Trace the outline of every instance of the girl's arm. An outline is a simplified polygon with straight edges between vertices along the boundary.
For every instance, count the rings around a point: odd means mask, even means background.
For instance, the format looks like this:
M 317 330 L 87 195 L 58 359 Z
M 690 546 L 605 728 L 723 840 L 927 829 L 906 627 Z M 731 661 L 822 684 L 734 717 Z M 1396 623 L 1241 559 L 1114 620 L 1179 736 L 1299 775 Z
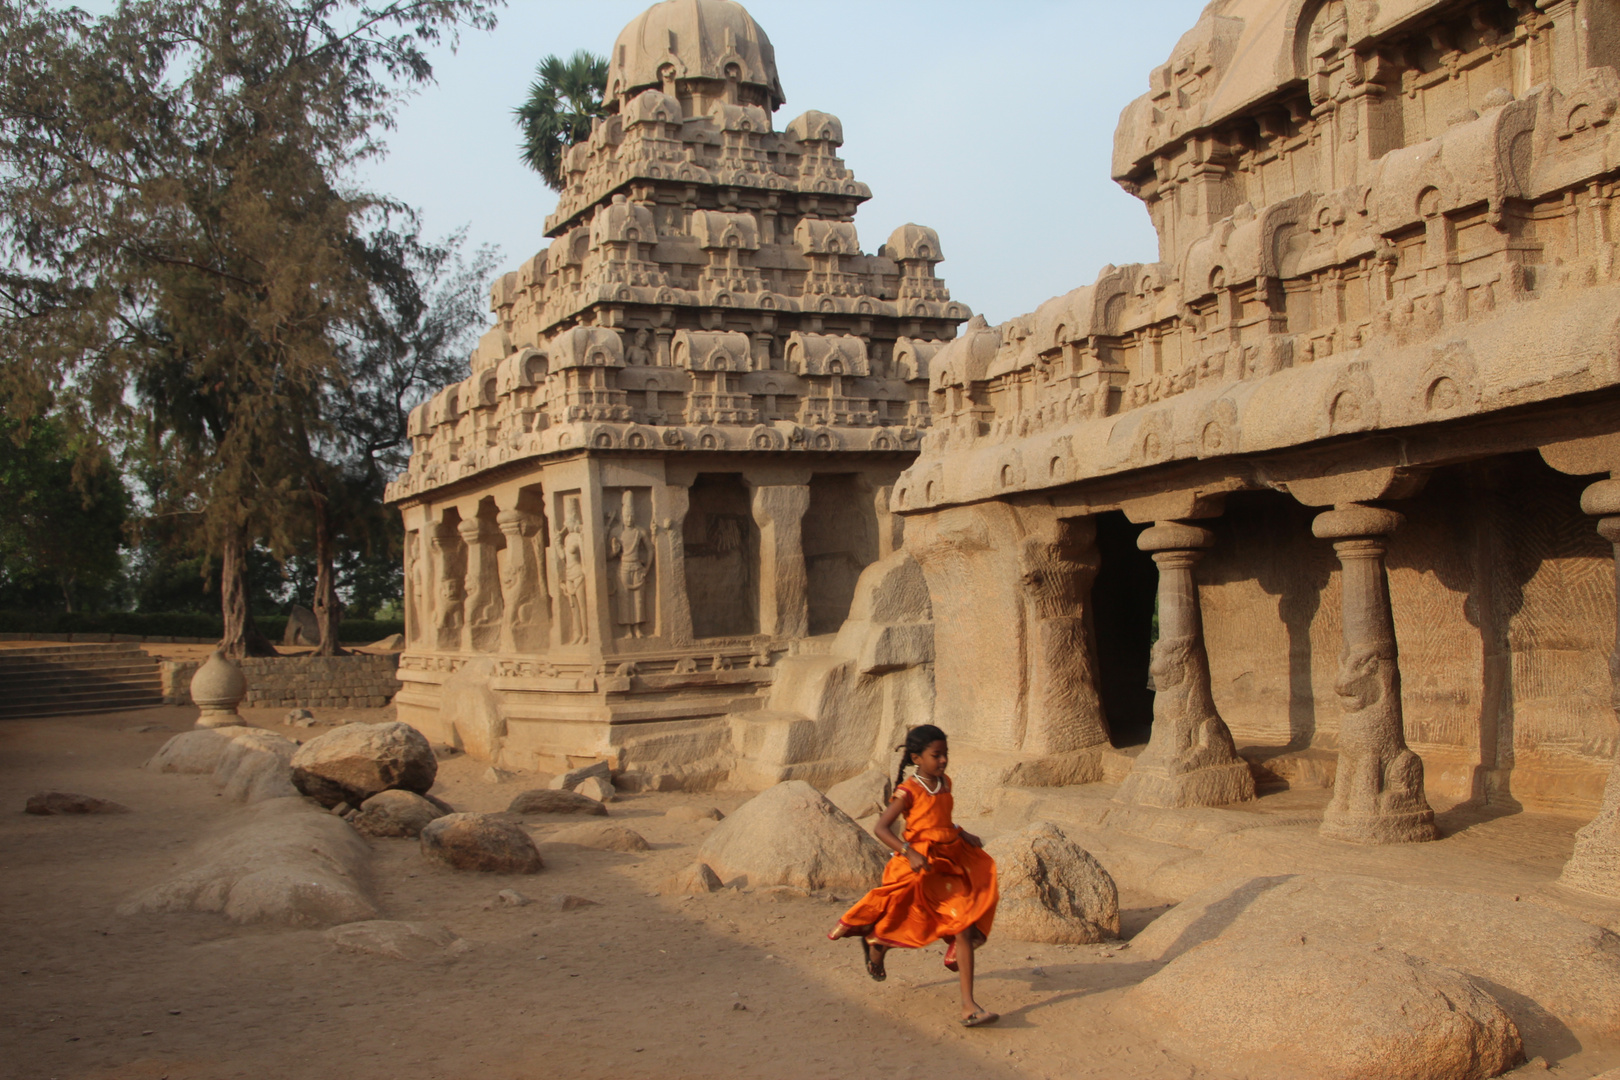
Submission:
M 875 825 L 874 832 L 878 839 L 892 850 L 904 854 L 913 870 L 920 873 L 926 866 L 926 861 L 923 856 L 892 831 L 892 826 L 907 807 L 909 800 L 903 793 L 897 791 Z

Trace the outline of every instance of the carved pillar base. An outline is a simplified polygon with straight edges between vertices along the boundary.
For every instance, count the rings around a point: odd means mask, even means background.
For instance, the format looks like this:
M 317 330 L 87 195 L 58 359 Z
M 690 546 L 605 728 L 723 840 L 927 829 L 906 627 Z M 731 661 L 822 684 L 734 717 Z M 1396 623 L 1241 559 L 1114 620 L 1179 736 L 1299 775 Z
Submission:
M 1574 850 L 1559 879 L 1561 884 L 1605 897 L 1620 898 L 1620 762 L 1616 762 L 1607 780 L 1602 808 L 1594 820 L 1577 832 Z M 1583 493 L 1582 509 L 1589 514 L 1604 515 L 1597 526 L 1600 534 L 1616 546 L 1616 591 L 1620 594 L 1620 482 L 1612 479 L 1594 484 Z M 1610 657 L 1611 701 L 1620 711 L 1620 626 L 1617 626 L 1616 646 Z
M 1437 838 L 1433 813 L 1425 797 L 1422 760 L 1405 745 L 1398 658 L 1384 560 L 1388 537 L 1403 520 L 1399 513 L 1349 502 L 1317 517 L 1312 525 L 1315 537 L 1332 540 L 1342 566 L 1343 645 L 1336 688 L 1343 712 L 1335 789 L 1320 830 L 1323 836 L 1358 843 L 1383 844 L 1429 841 Z
M 1151 739 L 1114 798 L 1122 803 L 1165 808 L 1220 805 L 1255 799 L 1255 786 L 1249 765 L 1237 755 L 1231 733 L 1213 705 L 1194 567 L 1215 538 L 1207 529 L 1172 521 L 1157 523 L 1141 535 L 1137 546 L 1152 553 L 1159 568 L 1158 596 L 1160 636 L 1153 648 L 1150 670 L 1155 692 Z

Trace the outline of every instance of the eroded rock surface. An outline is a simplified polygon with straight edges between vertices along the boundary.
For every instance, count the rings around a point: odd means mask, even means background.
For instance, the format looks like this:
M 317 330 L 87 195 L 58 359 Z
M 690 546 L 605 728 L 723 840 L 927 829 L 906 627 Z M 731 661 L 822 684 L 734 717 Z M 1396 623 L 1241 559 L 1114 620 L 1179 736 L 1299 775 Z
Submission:
M 1118 890 L 1113 879 L 1095 858 L 1067 838 L 1055 824 L 1038 821 L 1020 831 L 991 841 L 985 848 L 996 861 L 1000 900 L 995 922 L 996 933 L 1021 941 L 1067 944 L 1093 943 L 1119 936 Z
M 432 787 L 437 771 L 437 760 L 427 739 L 406 723 L 393 722 L 378 724 L 349 724 L 319 736 L 299 748 L 291 760 L 293 780 L 298 789 L 330 808 L 345 800 L 355 806 L 383 790 L 400 789 L 424 793 Z
M 712 830 L 699 850 L 699 857 L 725 882 L 744 876 L 751 886 L 789 885 L 810 890 L 831 887 L 867 889 L 879 882 L 888 854 L 876 840 L 805 781 L 788 781 L 775 785 L 743 805 Z
M 1315 874 L 1232 880 L 1201 891 L 1162 916 L 1133 939 L 1133 951 L 1139 958 L 1170 960 L 1218 936 L 1222 941 L 1268 940 L 1280 933 L 1400 950 L 1484 980 L 1528 1001 L 1502 1000 L 1517 1022 L 1528 1029 L 1543 1023 L 1539 1009 L 1567 1025 L 1609 1034 L 1620 1033 L 1620 935 L 1529 902 L 1394 883 L 1355 875 Z
M 437 818 L 424 827 L 419 836 L 423 855 L 459 870 L 504 873 L 534 873 L 543 868 L 543 861 L 528 833 L 521 827 L 492 815 L 472 813 L 456 813 Z
M 1128 993 L 1125 1008 L 1145 1033 L 1180 1055 L 1241 1076 L 1253 1073 L 1325 1080 L 1387 1080 L 1417 1076 L 1429 1080 L 1481 1080 L 1498 1075 L 1524 1058 L 1519 1032 L 1499 1002 L 1464 975 L 1390 947 L 1290 933 L 1240 939 L 1217 939 L 1191 949 Z
M 182 859 L 186 868 L 177 877 L 145 891 L 120 906 L 120 914 L 191 911 L 220 912 L 236 922 L 320 926 L 371 919 L 378 914 L 363 885 L 370 849 L 346 822 L 318 810 L 301 797 L 262 800 L 226 822 Z
M 674 896 L 689 895 L 701 895 L 715 892 L 723 887 L 719 878 L 711 868 L 704 863 L 696 862 L 667 878 L 660 885 L 659 890 L 661 894 Z

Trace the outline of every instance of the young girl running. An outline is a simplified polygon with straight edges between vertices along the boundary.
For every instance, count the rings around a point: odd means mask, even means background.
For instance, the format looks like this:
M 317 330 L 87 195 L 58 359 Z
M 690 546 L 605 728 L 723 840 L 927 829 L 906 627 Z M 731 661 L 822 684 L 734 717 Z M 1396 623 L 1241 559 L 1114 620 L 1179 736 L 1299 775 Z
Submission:
M 867 971 L 876 982 L 886 979 L 885 954 L 890 947 L 919 948 L 941 939 L 949 941 L 944 966 L 960 974 L 962 1025 L 974 1027 L 995 1022 L 1000 1016 L 979 1006 L 973 993 L 975 951 L 990 933 L 998 901 L 995 864 L 976 836 L 953 824 L 951 782 L 947 776 L 948 750 L 946 734 L 935 725 L 921 725 L 908 731 L 893 796 L 874 829 L 877 838 L 896 852 L 885 867 L 882 883 L 848 910 L 828 938 L 858 937 L 864 946 Z M 893 825 L 903 813 L 906 820 L 904 840 L 894 834 Z M 915 766 L 915 776 L 905 780 L 906 767 Z

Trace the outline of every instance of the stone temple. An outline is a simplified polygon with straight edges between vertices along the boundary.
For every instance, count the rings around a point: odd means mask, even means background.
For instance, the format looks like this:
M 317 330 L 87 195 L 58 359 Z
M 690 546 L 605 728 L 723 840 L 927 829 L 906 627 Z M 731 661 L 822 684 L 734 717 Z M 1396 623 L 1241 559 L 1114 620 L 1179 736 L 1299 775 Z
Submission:
M 932 272 L 941 250 L 933 232 L 908 225 L 874 256 L 860 255 L 851 218 L 864 193 L 835 158 L 838 122 L 813 112 L 772 133 L 782 95 L 765 36 L 735 3 L 669 0 L 632 22 L 613 49 L 611 87 L 618 112 L 570 155 L 571 184 L 549 225 L 552 247 L 495 290 L 502 325 L 484 340 L 467 381 L 440 394 L 412 421 L 417 457 L 392 493 L 407 517 L 410 639 L 401 717 L 493 757 L 606 756 L 627 774 L 756 787 L 790 776 L 826 783 L 886 763 L 896 727 L 930 717 L 952 734 L 953 770 L 980 788 L 1119 780 L 1118 800 L 1164 808 L 1252 799 L 1257 783 L 1332 788 L 1323 835 L 1358 842 L 1415 842 L 1436 836 L 1430 796 L 1597 816 L 1579 837 L 1565 883 L 1620 896 L 1615 549 L 1620 533 L 1620 5 L 1571 0 L 1214 0 L 1119 120 L 1113 177 L 1144 203 L 1160 238 L 1158 262 L 1120 267 L 995 328 L 950 301 Z
M 772 115 L 785 101 L 769 38 L 740 5 L 723 0 L 668 0 L 651 8 L 622 31 L 610 54 L 609 117 L 567 155 L 568 184 L 545 228 L 552 243 L 493 289 L 498 325 L 483 338 L 465 382 L 446 388 L 411 415 L 412 464 L 389 493 L 405 514 L 408 645 L 401 666 L 400 718 L 518 768 L 613 756 L 619 765 L 716 768 L 733 736 L 727 717 L 757 709 L 776 676 L 776 661 L 803 638 L 836 633 L 849 614 L 861 571 L 899 546 L 899 523 L 889 510 L 889 488 L 913 457 L 930 422 L 928 363 L 970 315 L 934 274 L 942 249 L 933 229 L 904 225 L 874 254 L 863 253 L 854 215 L 871 193 L 838 158 L 843 129 L 837 117 L 810 110 L 776 131 Z

